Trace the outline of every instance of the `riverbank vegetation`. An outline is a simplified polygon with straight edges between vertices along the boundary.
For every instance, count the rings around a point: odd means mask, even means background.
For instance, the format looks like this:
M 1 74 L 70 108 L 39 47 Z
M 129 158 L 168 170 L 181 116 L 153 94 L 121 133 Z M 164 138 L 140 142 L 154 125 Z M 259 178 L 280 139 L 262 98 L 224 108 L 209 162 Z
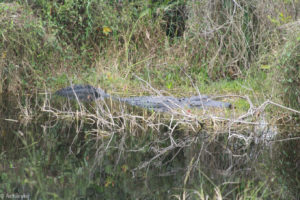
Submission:
M 300 2 L 296 0 L 243 0 L 239 1 L 227 0 L 199 1 L 179 0 L 153 1 L 59 0 L 48 1 L 42 0 L 0 2 L 0 92 L 2 96 L 2 103 L 1 136 L 0 193 L 30 193 L 32 198 L 55 199 L 65 198 L 140 199 L 172 198 L 179 199 L 299 199 L 300 171 L 296 168 L 299 164 L 299 139 L 300 79 L 300 25 L 299 16 Z M 222 100 L 231 102 L 234 106 L 232 110 L 219 109 L 203 110 L 182 110 L 164 114 L 114 104 L 108 101 L 90 103 L 70 102 L 63 99 L 53 100 L 52 95 L 55 91 L 71 84 L 88 84 L 104 89 L 107 93 L 119 96 L 170 95 L 182 97 L 198 94 L 208 94 Z M 277 141 L 289 141 L 289 147 Z M 145 180 L 149 188 L 143 188 Z M 13 142 L 16 149 L 11 148 Z

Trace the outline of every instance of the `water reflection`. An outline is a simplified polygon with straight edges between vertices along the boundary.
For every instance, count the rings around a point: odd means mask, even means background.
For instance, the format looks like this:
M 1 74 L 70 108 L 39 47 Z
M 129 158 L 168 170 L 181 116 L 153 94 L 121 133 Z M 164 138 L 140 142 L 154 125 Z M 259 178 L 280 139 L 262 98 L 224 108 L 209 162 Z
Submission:
M 31 197 L 46 199 L 58 197 L 63 198 L 106 199 L 175 199 L 176 195 L 183 197 L 184 193 L 188 199 L 198 199 L 197 193 L 203 192 L 205 196 L 212 198 L 217 195 L 216 188 L 220 191 L 223 199 L 235 199 L 244 194 L 265 199 L 283 199 L 287 197 L 291 199 L 299 199 L 300 173 L 300 140 L 291 140 L 267 143 L 255 139 L 247 145 L 241 140 L 233 139 L 228 140 L 228 132 L 220 133 L 211 138 L 212 134 L 203 130 L 196 134 L 191 134 L 187 131 L 176 130 L 173 136 L 177 143 L 186 142 L 185 146 L 173 148 L 154 159 L 158 151 L 170 145 L 170 141 L 165 138 L 163 129 L 159 135 L 155 134 L 149 129 L 146 133 L 136 136 L 132 136 L 128 133 L 116 134 L 112 137 L 105 137 L 99 138 L 95 133 L 96 125 L 89 123 L 83 119 L 65 120 L 57 120 L 48 113 L 44 113 L 39 109 L 32 110 L 33 115 L 30 122 L 24 124 L 20 118 L 22 111 L 22 102 L 10 94 L 0 100 L 0 144 L 1 148 L 0 157 L 0 193 L 30 193 Z M 286 131 L 276 130 L 276 140 L 286 137 Z M 140 165 L 153 159 L 145 168 L 137 169 Z M 265 132 L 261 132 L 255 127 L 256 134 L 265 136 Z M 269 133 L 274 131 L 264 127 Z M 249 134 L 249 130 L 245 130 L 245 134 Z M 295 131 L 294 136 L 300 135 Z M 121 148 L 120 143 L 124 143 Z

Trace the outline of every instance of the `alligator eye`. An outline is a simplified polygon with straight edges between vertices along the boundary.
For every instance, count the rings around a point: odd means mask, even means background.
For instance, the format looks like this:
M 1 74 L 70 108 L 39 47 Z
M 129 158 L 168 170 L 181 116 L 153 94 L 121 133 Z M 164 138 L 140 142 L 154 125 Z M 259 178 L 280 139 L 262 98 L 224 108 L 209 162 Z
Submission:
M 97 92 L 94 92 L 94 94 L 95 98 L 99 98 L 100 96 L 101 95 Z

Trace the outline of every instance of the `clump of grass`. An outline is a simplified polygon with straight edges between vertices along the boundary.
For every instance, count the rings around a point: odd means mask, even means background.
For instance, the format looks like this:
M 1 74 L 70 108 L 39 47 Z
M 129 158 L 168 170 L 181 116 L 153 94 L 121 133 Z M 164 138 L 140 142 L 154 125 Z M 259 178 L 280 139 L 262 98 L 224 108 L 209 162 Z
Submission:
M 300 109 L 300 67 L 300 29 L 293 31 L 288 38 L 289 38 L 285 44 L 283 52 L 280 53 L 278 66 L 279 74 L 281 74 L 280 81 L 282 85 L 283 100 L 286 105 L 296 109 Z
M 214 80 L 222 78 L 231 78 L 243 77 L 249 68 L 253 67 L 262 53 L 270 51 L 277 44 L 276 39 L 276 25 L 270 20 L 270 16 L 276 16 L 280 13 L 290 16 L 287 10 L 291 9 L 288 2 L 281 2 L 255 1 L 257 0 L 235 2 L 229 1 L 213 0 L 215 1 L 205 1 L 197 2 L 191 1 L 189 4 L 189 16 L 186 34 L 188 38 L 187 43 L 189 47 L 191 62 L 197 62 L 200 68 L 207 65 L 206 69 L 210 78 Z M 269 35 L 275 35 L 272 37 Z M 286 23 L 287 21 L 281 22 Z
M 53 35 L 49 34 L 42 21 L 34 16 L 31 10 L 27 9 L 27 8 L 16 3 L 0 3 L 0 28 L 1 32 L 0 39 L 0 50 L 1 54 L 0 71 L 0 82 L 4 91 L 12 91 L 10 92 L 20 91 L 26 88 L 31 88 L 36 85 L 38 80 L 46 74 L 50 75 L 52 70 L 56 69 L 61 60 L 61 50 L 57 40 Z

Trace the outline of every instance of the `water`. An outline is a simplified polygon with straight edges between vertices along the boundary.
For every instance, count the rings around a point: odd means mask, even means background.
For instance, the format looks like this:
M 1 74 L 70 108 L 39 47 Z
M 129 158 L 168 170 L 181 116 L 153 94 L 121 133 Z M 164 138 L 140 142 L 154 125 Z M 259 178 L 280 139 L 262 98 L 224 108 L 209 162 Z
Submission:
M 207 130 L 190 131 L 186 126 L 176 128 L 170 137 L 170 132 L 167 128 L 162 126 L 157 130 L 148 126 L 137 117 L 128 119 L 124 117 L 107 118 L 103 116 L 102 121 L 113 122 L 115 126 L 98 121 L 93 113 L 99 114 L 100 110 L 95 110 L 95 104 L 87 105 L 85 116 L 81 106 L 72 106 L 73 110 L 80 109 L 81 113 L 73 111 L 66 103 L 58 104 L 56 114 L 45 111 L 43 98 L 29 98 L 19 99 L 12 95 L 6 95 L 0 102 L 0 198 L 6 195 L 29 195 L 30 199 L 185 199 L 210 199 L 221 195 L 223 199 L 234 199 L 243 197 L 267 199 L 299 199 L 300 184 L 300 139 L 286 140 L 300 135 L 295 124 L 293 127 L 267 126 L 263 117 L 260 126 L 248 127 L 244 130 L 244 135 L 253 137 L 248 142 L 235 138 L 228 139 L 229 135 L 226 131 L 213 134 Z M 56 117 L 59 110 L 61 117 Z M 140 126 L 132 126 L 133 122 Z M 283 141 L 274 142 L 283 139 Z

